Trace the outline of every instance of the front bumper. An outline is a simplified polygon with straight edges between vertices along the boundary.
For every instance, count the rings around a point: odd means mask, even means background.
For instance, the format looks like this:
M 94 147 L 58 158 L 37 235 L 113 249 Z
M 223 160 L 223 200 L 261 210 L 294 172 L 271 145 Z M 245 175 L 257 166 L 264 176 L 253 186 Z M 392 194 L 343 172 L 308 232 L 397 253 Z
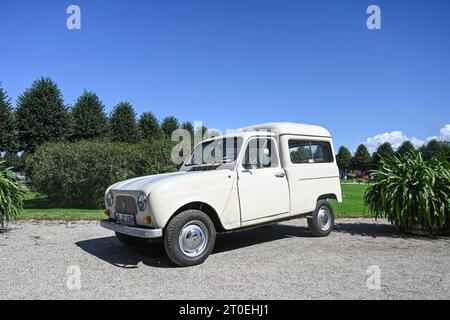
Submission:
M 124 234 L 141 238 L 148 238 L 146 239 L 154 238 L 158 238 L 162 237 L 163 233 L 162 229 L 148 229 L 123 225 L 118 224 L 112 221 L 106 219 L 100 221 L 100 226 L 113 231 Z

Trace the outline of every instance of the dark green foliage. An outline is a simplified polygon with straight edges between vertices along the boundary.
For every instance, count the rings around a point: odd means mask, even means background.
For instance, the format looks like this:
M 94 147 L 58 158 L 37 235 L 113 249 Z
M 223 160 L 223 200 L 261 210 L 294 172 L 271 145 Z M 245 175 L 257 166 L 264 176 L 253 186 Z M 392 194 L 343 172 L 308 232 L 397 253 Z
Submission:
M 123 142 L 134 143 L 138 141 L 138 131 L 136 123 L 136 115 L 134 109 L 130 103 L 126 102 L 122 102 L 115 106 L 112 112 L 111 119 L 111 135 L 112 141 L 119 142 Z
M 17 173 L 23 173 L 24 171 L 24 160 L 28 154 L 24 152 L 20 154 L 19 154 L 15 152 L 8 152 L 4 154 L 3 158 L 5 162 L 6 167 L 11 168 L 11 170 Z
M 27 151 L 34 151 L 38 145 L 45 142 L 60 141 L 65 139 L 68 132 L 68 113 L 63 101 L 62 95 L 57 85 L 49 78 L 42 77 L 33 82 L 32 86 L 23 93 L 18 98 L 16 115 L 19 139 L 21 149 Z
M 370 167 L 372 159 L 365 145 L 361 144 L 360 144 L 357 149 L 352 159 L 352 166 L 354 169 L 358 169 L 364 171 L 368 170 Z
M 448 142 L 439 141 L 435 139 L 431 139 L 426 145 L 422 146 L 420 150 L 424 159 L 426 160 L 433 159 L 433 158 L 448 161 L 450 160 L 449 155 L 450 157 L 450 146 Z
M 348 148 L 344 147 L 346 146 L 341 146 L 339 149 L 337 156 L 336 154 L 336 159 L 338 167 L 342 170 L 350 169 L 352 165 L 352 157 L 351 153 Z
M 176 118 L 172 116 L 167 116 L 169 117 L 166 117 L 162 120 L 161 127 L 163 133 L 165 137 L 170 139 L 173 132 L 174 131 L 179 128 L 179 123 L 177 119 Z
M 182 129 L 184 129 L 189 132 L 190 138 L 191 136 L 190 143 L 190 148 L 192 149 L 194 146 L 195 139 L 194 130 L 194 125 L 189 121 L 185 121 L 181 126 Z
M 17 136 L 15 120 L 13 110 L 11 104 L 10 99 L 5 91 L 0 86 L 0 152 L 11 151 L 15 151 L 17 142 L 16 140 Z
M 187 130 L 190 134 L 193 139 L 194 133 L 194 128 L 193 124 L 189 121 L 187 121 L 182 123 L 181 128 Z
M 424 161 L 420 153 L 411 153 L 404 157 L 395 157 L 389 160 L 382 159 L 379 168 L 372 172 L 372 180 L 365 194 L 364 200 L 371 213 L 377 218 L 384 217 L 390 220 L 393 224 L 401 229 L 410 230 L 419 225 L 428 230 L 435 231 L 449 230 L 450 224 L 450 171 L 444 167 L 443 163 L 435 159 Z
M 143 112 L 138 122 L 140 134 L 141 139 L 158 139 L 161 137 L 162 133 L 161 128 L 157 119 L 151 112 Z
M 4 160 L 0 160 L 0 225 L 2 229 L 5 223 L 14 219 L 21 212 L 23 203 L 24 188 L 15 174 L 6 167 Z
M 399 156 L 404 156 L 416 150 L 414 146 L 411 141 L 407 140 L 402 143 L 397 150 L 396 153 Z
M 27 160 L 27 171 L 30 175 L 33 188 L 46 195 L 56 204 L 67 206 L 98 206 L 102 204 L 105 191 L 107 187 L 116 182 L 134 177 L 173 171 L 176 169 L 170 158 L 173 143 L 166 140 L 148 140 L 135 144 L 89 141 L 84 140 L 76 143 L 59 143 L 45 144 L 39 147 L 34 155 Z
M 384 142 L 386 143 L 381 144 L 374 153 L 372 157 L 372 161 L 373 165 L 378 166 L 380 162 L 381 158 L 388 159 L 392 159 L 394 156 L 394 151 L 391 144 L 388 142 Z
M 77 100 L 71 111 L 72 131 L 72 140 L 91 139 L 95 139 L 104 137 L 108 131 L 108 122 L 107 117 L 104 111 L 104 106 L 98 97 L 94 92 L 90 92 L 84 91 L 82 95 Z

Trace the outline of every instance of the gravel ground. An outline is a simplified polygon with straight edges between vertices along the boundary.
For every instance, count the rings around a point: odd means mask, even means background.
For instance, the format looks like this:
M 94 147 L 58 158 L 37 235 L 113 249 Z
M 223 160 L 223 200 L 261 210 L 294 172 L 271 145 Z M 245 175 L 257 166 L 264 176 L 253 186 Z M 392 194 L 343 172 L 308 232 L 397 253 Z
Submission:
M 66 222 L 48 221 L 20 221 L 11 225 L 7 232 L 0 233 L 0 299 L 241 299 L 450 299 L 450 238 L 437 238 L 405 237 L 396 234 L 388 224 L 370 219 L 338 219 L 333 234 L 324 238 L 312 238 L 305 225 L 306 220 L 296 220 L 258 229 L 218 235 L 215 251 L 202 265 L 186 268 L 175 268 L 166 257 L 161 243 L 152 243 L 136 248 L 124 246 L 114 237 L 113 233 L 100 227 L 97 222 L 89 221 Z M 375 280 L 378 269 L 380 273 L 379 289 Z M 79 270 L 80 282 L 74 281 Z

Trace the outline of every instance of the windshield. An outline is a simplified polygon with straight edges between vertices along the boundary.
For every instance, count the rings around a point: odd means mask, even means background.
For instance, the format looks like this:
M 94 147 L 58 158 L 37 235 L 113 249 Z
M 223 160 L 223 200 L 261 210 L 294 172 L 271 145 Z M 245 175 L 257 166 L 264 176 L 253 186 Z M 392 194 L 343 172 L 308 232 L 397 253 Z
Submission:
M 226 138 L 223 138 L 206 141 L 201 143 L 196 146 L 191 155 L 186 161 L 185 166 L 203 165 L 210 164 L 214 164 L 219 165 L 229 163 L 233 163 L 236 159 L 242 146 L 243 140 L 241 137 L 230 137 Z

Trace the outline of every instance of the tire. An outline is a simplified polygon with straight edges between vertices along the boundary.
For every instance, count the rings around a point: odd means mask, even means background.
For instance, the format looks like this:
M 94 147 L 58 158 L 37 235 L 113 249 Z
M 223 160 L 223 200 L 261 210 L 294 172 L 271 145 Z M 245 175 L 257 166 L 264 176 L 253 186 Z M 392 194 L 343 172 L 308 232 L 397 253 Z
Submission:
M 115 232 L 115 234 L 118 240 L 124 244 L 127 245 L 132 246 L 136 246 L 145 244 L 147 241 L 147 239 L 143 238 L 136 237 L 124 234 L 117 232 Z
M 307 218 L 308 226 L 310 231 L 316 236 L 326 236 L 330 234 L 334 227 L 334 214 L 333 210 L 331 206 L 327 200 L 319 200 L 317 203 L 316 208 L 313 213 L 312 216 Z
M 208 215 L 198 210 L 186 210 L 172 218 L 167 225 L 164 236 L 164 245 L 166 253 L 170 260 L 179 266 L 191 266 L 203 263 L 210 254 L 215 244 L 216 232 L 214 225 Z

